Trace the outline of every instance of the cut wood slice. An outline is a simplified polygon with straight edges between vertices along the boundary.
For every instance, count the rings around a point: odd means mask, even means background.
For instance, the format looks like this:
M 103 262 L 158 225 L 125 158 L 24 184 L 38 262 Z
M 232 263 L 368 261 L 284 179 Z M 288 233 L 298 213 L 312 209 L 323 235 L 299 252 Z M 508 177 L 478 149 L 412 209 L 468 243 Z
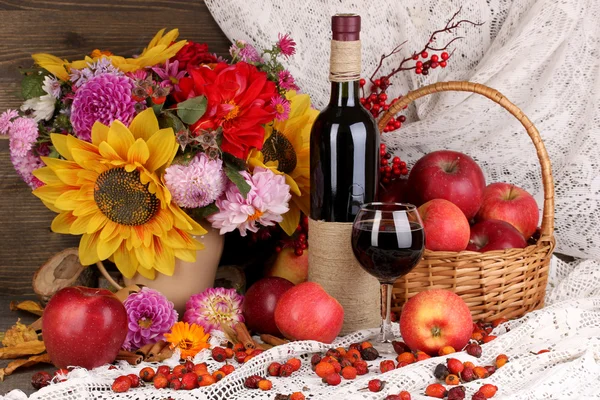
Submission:
M 82 265 L 79 260 L 77 248 L 68 248 L 54 255 L 35 272 L 33 279 L 33 290 L 44 304 L 58 291 L 66 287 L 76 286 L 97 287 L 97 277 L 94 269 Z

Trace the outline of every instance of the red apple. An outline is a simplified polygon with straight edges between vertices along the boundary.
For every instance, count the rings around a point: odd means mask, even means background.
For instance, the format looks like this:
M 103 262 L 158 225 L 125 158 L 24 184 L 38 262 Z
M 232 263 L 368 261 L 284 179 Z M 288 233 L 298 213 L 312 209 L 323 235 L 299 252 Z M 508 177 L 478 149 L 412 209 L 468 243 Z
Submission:
M 274 314 L 276 306 L 282 295 L 295 285 L 286 279 L 278 277 L 268 277 L 255 282 L 247 291 L 244 299 L 243 308 L 243 315 L 247 326 L 253 331 L 278 336 L 282 336 L 275 323 Z
M 449 201 L 442 199 L 433 199 L 417 208 L 422 220 L 425 234 L 425 247 L 430 250 L 439 251 L 460 251 L 465 250 L 469 241 L 470 229 L 469 224 L 463 212 L 455 205 Z
M 303 251 L 303 254 L 299 256 L 295 254 L 294 248 L 288 247 L 283 249 L 277 256 L 273 265 L 266 271 L 266 276 L 280 277 L 286 279 L 294 284 L 298 284 L 306 281 L 308 277 L 308 249 Z
M 344 310 L 338 301 L 327 293 L 319 284 L 312 282 L 306 282 L 295 286 L 282 295 L 275 310 L 275 322 L 282 334 L 290 340 L 314 340 L 325 343 L 331 343 L 337 336 L 341 330 L 344 317 Z
M 411 201 L 418 206 L 433 199 L 445 199 L 453 203 L 461 209 L 468 220 L 472 219 L 480 208 L 485 186 L 485 179 L 482 171 L 476 162 L 469 156 L 456 151 L 440 150 L 428 154 L 418 160 L 411 170 L 408 180 L 408 185 L 411 189 Z
M 495 219 L 505 221 L 511 224 L 521 232 L 525 238 L 529 238 L 536 230 L 539 220 L 539 209 L 536 201 L 527 191 L 509 183 L 492 183 L 485 188 L 482 205 L 477 215 L 477 221 Z
M 528 245 L 522 234 L 513 226 L 505 221 L 495 220 L 486 220 L 476 224 L 471 227 L 471 233 L 467 250 L 482 252 L 514 248 L 523 248 Z
M 447 290 L 438 289 L 421 292 L 408 300 L 403 307 L 400 322 L 400 332 L 405 343 L 414 351 L 420 350 L 430 355 L 434 356 L 438 354 L 439 349 L 445 346 L 451 346 L 458 351 L 462 350 L 469 341 L 471 337 L 473 326 L 472 318 L 467 304 L 456 294 Z
M 128 321 L 126 309 L 122 303 L 108 290 L 83 287 L 67 287 L 57 292 L 49 301 L 44 311 L 42 326 L 43 339 L 48 353 L 54 365 L 59 368 L 65 368 L 69 366 L 78 366 L 88 369 L 92 369 L 114 361 L 126 337 L 128 330 Z

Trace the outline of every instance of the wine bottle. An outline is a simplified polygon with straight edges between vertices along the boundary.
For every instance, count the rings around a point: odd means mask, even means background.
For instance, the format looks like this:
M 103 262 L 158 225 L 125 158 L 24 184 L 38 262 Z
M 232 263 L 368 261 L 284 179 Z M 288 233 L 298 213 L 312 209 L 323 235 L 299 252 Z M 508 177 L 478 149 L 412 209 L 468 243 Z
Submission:
M 309 264 L 308 279 L 319 284 L 344 307 L 344 322 L 342 334 L 379 325 L 379 282 L 361 268 L 354 256 L 351 245 L 352 223 L 362 204 L 374 201 L 376 197 L 379 169 L 379 134 L 376 123 L 369 112 L 360 104 L 359 83 L 361 70 L 360 15 L 339 14 L 332 17 L 332 33 L 330 67 L 331 95 L 329 104 L 319 115 L 313 125 L 310 138 L 310 179 Z
M 332 17 L 332 46 L 330 66 L 331 95 L 329 104 L 319 115 L 313 125 L 310 139 L 311 219 L 332 222 L 352 222 L 362 204 L 374 201 L 378 185 L 379 161 L 379 134 L 375 120 L 360 102 L 359 83 L 361 67 L 360 16 L 356 15 L 341 14 Z

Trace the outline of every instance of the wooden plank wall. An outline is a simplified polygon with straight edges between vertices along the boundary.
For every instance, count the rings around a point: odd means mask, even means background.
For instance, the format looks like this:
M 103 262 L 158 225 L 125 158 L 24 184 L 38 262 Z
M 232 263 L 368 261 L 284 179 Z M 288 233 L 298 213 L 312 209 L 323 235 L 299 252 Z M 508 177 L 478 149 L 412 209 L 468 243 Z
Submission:
M 128 56 L 141 51 L 156 32 L 162 28 L 179 28 L 181 38 L 207 43 L 211 51 L 223 56 L 227 54 L 229 42 L 213 19 L 203 0 L 79 0 L 75 1 L 55 0 L 2 0 L 0 6 L 0 113 L 8 108 L 15 108 L 21 105 L 19 67 L 31 67 L 30 53 L 47 52 L 63 58 L 77 59 L 97 48 L 109 50 L 116 54 Z M 7 140 L 0 140 L 0 295 L 21 295 L 32 294 L 31 279 L 36 269 L 55 253 L 65 248 L 77 245 L 79 238 L 52 233 L 49 227 L 54 214 L 48 210 L 31 194 L 29 189 L 16 174 L 10 162 Z

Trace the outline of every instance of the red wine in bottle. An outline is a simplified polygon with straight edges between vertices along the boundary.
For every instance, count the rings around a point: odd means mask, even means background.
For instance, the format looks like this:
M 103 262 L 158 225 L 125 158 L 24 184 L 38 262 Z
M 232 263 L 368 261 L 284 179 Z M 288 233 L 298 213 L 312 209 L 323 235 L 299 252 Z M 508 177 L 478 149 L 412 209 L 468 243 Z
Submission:
M 330 222 L 352 222 L 362 204 L 374 201 L 378 185 L 379 161 L 379 134 L 375 120 L 360 102 L 359 83 L 361 66 L 360 29 L 360 15 L 345 15 L 332 16 L 332 31 L 333 35 L 330 71 L 331 91 L 330 102 L 317 118 L 312 128 L 310 140 L 310 170 L 311 206 L 310 217 L 314 220 Z
M 343 14 L 332 16 L 332 34 L 330 68 L 331 96 L 329 105 L 320 113 L 312 127 L 310 141 L 310 185 L 311 195 L 309 227 L 308 280 L 319 284 L 342 305 L 344 312 L 343 334 L 380 325 L 380 311 L 379 282 L 362 268 L 354 256 L 351 244 L 352 224 L 362 205 L 375 200 L 378 183 L 379 163 L 379 135 L 377 126 L 371 115 L 360 103 L 359 86 L 361 68 L 360 19 L 358 15 Z

